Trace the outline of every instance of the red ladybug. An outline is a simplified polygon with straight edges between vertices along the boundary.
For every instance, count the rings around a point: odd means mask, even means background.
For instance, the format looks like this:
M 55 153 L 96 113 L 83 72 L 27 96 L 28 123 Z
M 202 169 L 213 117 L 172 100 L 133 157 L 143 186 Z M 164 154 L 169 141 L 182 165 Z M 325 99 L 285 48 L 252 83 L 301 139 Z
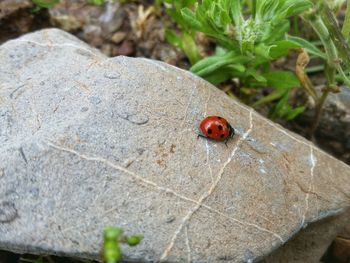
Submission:
M 229 124 L 227 120 L 221 117 L 217 116 L 208 116 L 201 122 L 199 128 L 202 134 L 198 134 L 198 137 L 203 137 L 218 141 L 225 141 L 225 145 L 226 144 L 228 140 L 234 136 L 235 132 L 231 125 Z

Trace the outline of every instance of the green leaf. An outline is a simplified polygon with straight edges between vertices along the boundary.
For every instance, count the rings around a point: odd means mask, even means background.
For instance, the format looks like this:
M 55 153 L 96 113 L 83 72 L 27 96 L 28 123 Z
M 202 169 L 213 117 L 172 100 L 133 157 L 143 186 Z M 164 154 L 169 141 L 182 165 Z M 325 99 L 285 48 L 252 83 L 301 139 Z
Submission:
M 114 227 L 105 227 L 104 232 L 104 240 L 115 240 L 119 238 L 123 233 L 123 229 L 122 228 Z
M 230 1 L 230 5 L 231 5 L 230 9 L 230 13 L 232 21 L 234 21 L 236 28 L 237 31 L 239 31 L 242 23 L 243 23 L 244 19 L 241 10 L 241 5 L 240 0 L 236 0 L 238 1 Z
M 286 107 L 288 102 L 289 92 L 285 92 L 280 100 L 271 111 L 270 110 L 269 116 L 271 119 L 275 119 L 283 116 L 283 112 L 282 112 L 285 108 Z
M 88 0 L 88 3 L 92 5 L 103 5 L 105 2 L 105 0 Z
M 304 39 L 297 37 L 291 36 L 287 36 L 287 40 L 298 45 L 303 48 L 310 54 L 314 55 L 325 60 L 327 60 L 327 55 L 318 48 L 315 45 L 308 41 Z
M 261 41 L 265 42 L 267 44 L 275 44 L 275 42 L 281 40 L 285 39 L 285 35 L 288 33 L 290 26 L 290 24 L 288 20 L 279 20 L 277 24 L 273 23 L 270 23 L 270 27 L 269 25 L 263 34 L 262 38 L 261 36 Z
M 267 82 L 267 86 L 269 86 L 275 88 L 275 89 L 288 90 L 292 88 L 299 87 L 300 85 L 299 79 L 298 79 L 294 73 L 286 71 L 273 71 L 263 74 L 263 76 Z
M 59 3 L 59 0 L 32 0 L 34 4 L 42 8 L 51 8 L 55 6 L 55 5 Z
M 169 29 L 165 29 L 165 37 L 168 42 L 172 45 L 176 47 L 181 47 L 181 39 L 174 31 Z
M 266 78 L 262 75 L 256 70 L 252 68 L 248 68 L 250 69 L 247 69 L 246 74 L 247 76 L 251 76 L 252 77 L 257 81 L 260 83 L 258 84 L 265 86 L 267 82 Z
M 298 48 L 301 46 L 295 42 L 287 40 L 282 40 L 277 42 L 276 41 L 275 45 L 270 48 L 270 52 L 269 54 L 271 58 L 276 59 L 287 55 L 288 54 L 290 49 L 294 48 Z
M 313 3 L 311 1 L 305 0 L 286 0 L 282 9 L 281 16 L 283 16 L 283 18 L 288 18 L 288 17 L 300 14 L 309 9 L 312 7 L 313 7 Z
M 221 68 L 209 74 L 204 77 L 206 80 L 214 85 L 220 84 L 221 83 L 234 77 L 236 77 L 240 75 L 244 72 L 246 68 L 243 65 L 239 64 L 233 64 L 226 67 Z
M 289 95 L 289 91 L 286 91 L 282 98 L 280 100 L 272 110 L 270 111 L 269 116 L 271 119 L 282 118 L 288 120 L 294 119 L 295 118 L 305 110 L 305 106 L 301 106 L 294 108 L 288 104 Z
M 233 63 L 240 63 L 240 61 L 242 57 L 241 56 L 237 56 L 234 51 L 233 53 L 232 51 L 224 55 L 212 56 L 201 60 L 191 67 L 190 71 L 200 76 L 204 76 L 209 74 L 215 71 L 216 70 Z
M 139 244 L 142 240 L 144 237 L 141 235 L 133 235 L 135 236 L 131 236 L 127 237 L 127 241 L 126 239 L 128 245 L 131 246 L 135 246 Z
M 196 15 L 188 8 L 183 8 L 182 10 L 181 8 L 181 13 L 185 21 L 190 24 L 193 28 L 194 29 L 200 30 L 201 28 L 201 24 L 199 20 L 197 20 Z
M 182 37 L 182 48 L 184 51 L 187 57 L 189 58 L 190 62 L 192 65 L 199 61 L 201 58 L 201 57 L 193 36 L 189 34 L 185 33 L 184 33 Z
M 271 55 L 270 57 L 270 52 L 271 48 L 275 47 L 273 46 L 268 46 L 263 43 L 260 44 L 255 47 L 255 54 L 263 58 L 268 61 L 268 60 L 272 60 Z
M 276 89 L 268 95 L 263 97 L 257 101 L 251 106 L 254 107 L 258 107 L 276 100 L 280 98 L 284 95 L 285 91 L 285 90 L 280 89 Z
M 300 106 L 298 107 L 297 107 L 288 111 L 285 117 L 286 120 L 290 120 L 294 119 L 299 115 L 305 111 L 306 107 L 304 106 Z

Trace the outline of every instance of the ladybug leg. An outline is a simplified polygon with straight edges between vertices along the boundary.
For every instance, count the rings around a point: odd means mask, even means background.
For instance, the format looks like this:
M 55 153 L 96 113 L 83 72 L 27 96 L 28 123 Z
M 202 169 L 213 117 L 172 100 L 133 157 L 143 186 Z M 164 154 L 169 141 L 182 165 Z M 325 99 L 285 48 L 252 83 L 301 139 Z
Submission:
M 226 138 L 225 143 L 226 147 L 228 147 L 227 144 L 230 139 L 232 139 L 235 134 L 234 128 L 230 125 L 228 125 L 229 129 L 229 136 Z
M 235 131 L 233 127 L 230 125 L 229 126 L 229 137 L 232 138 L 233 138 L 234 134 L 235 136 Z
M 204 138 L 208 138 L 207 137 L 201 134 L 197 134 L 197 139 L 200 137 Z
M 229 137 L 224 141 L 227 148 L 228 148 L 227 142 L 228 143 L 230 137 Z

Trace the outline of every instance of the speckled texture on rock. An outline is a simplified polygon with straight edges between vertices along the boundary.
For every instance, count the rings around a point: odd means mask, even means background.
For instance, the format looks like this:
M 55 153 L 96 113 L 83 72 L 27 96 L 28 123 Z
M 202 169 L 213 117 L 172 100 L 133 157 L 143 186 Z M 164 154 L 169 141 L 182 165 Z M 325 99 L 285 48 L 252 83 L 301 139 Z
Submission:
M 72 36 L 59 30 L 52 29 L 37 32 L 3 44 L 0 50 L 0 248 L 25 252 L 46 252 L 96 258 L 100 249 L 102 229 L 107 225 L 122 226 L 128 234 L 141 233 L 146 237 L 140 246 L 125 249 L 126 258 L 144 262 L 249 262 L 260 258 L 280 246 L 310 222 L 341 212 L 350 205 L 350 170 L 348 166 L 324 153 L 302 138 L 265 119 L 251 109 L 227 97 L 224 93 L 192 74 L 156 61 L 123 57 L 107 58 Z M 210 114 L 225 116 L 236 129 L 236 136 L 227 145 L 197 138 L 198 124 L 203 117 Z

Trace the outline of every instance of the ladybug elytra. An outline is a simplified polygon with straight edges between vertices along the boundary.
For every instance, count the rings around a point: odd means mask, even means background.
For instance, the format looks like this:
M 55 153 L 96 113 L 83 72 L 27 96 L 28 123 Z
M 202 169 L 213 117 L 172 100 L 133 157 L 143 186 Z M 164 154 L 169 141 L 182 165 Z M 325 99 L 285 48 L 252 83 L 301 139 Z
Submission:
M 211 139 L 217 141 L 225 141 L 225 145 L 226 144 L 228 140 L 234 136 L 235 132 L 231 125 L 229 124 L 227 120 L 221 117 L 217 116 L 209 116 L 202 120 L 200 124 L 199 128 L 202 134 L 198 134 L 198 137 L 203 137 Z

